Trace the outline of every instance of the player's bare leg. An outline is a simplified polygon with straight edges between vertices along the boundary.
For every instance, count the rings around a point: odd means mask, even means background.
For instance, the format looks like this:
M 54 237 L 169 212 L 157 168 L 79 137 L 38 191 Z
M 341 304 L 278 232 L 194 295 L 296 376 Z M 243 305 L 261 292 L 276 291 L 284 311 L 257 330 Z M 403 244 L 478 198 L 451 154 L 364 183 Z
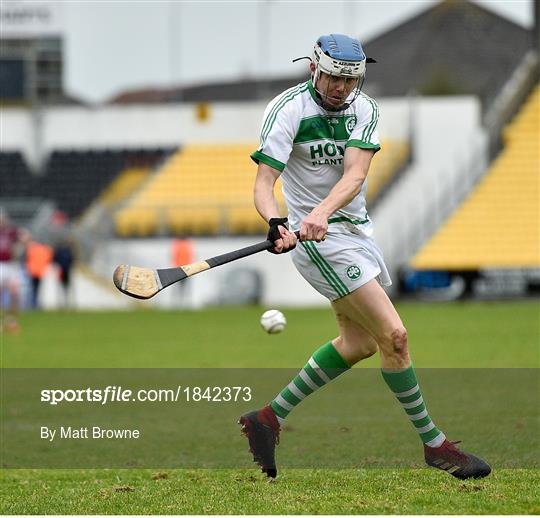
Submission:
M 360 325 L 339 311 L 333 304 L 340 335 L 332 341 L 335 348 L 344 359 L 351 366 L 364 359 L 368 358 L 376 353 L 378 349 L 377 343 L 371 335 Z
M 404 409 L 424 444 L 424 454 L 427 465 L 447 471 L 457 478 L 480 478 L 488 475 L 492 470 L 486 462 L 473 455 L 458 450 L 454 443 L 448 441 L 445 436 L 433 423 L 426 408 L 409 354 L 407 332 L 398 314 L 389 298 L 376 280 L 372 280 L 365 285 L 333 303 L 334 309 L 360 325 L 372 336 L 378 345 L 381 356 L 382 375 L 386 383 L 393 392 Z
M 407 332 L 398 314 L 386 293 L 381 287 L 376 280 L 372 280 L 365 285 L 346 296 L 332 303 L 335 313 L 346 317 L 366 331 L 374 340 L 378 346 L 381 356 L 381 364 L 383 369 L 400 369 L 407 368 L 410 364 L 407 340 Z
M 297 405 L 316 390 L 348 370 L 352 365 L 365 358 L 372 356 L 377 350 L 377 345 L 373 338 L 359 325 L 341 313 L 336 312 L 336 317 L 340 331 L 340 335 L 317 350 L 297 376 L 278 394 L 270 404 L 260 409 L 241 416 L 239 423 L 242 425 L 242 432 L 248 439 L 253 459 L 269 477 L 276 478 L 277 472 L 275 460 L 275 448 L 279 441 L 280 425 L 293 409 Z

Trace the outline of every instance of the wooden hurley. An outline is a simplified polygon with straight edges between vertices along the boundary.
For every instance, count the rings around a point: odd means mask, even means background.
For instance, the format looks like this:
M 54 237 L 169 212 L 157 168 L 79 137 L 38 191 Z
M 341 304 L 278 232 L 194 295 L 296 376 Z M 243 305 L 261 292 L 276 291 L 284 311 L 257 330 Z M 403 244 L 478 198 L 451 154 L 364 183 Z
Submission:
M 113 274 L 113 281 L 115 285 L 122 293 L 138 299 L 149 299 L 165 288 L 188 277 L 215 267 L 273 248 L 274 242 L 267 240 L 256 244 L 202 261 L 180 267 L 161 269 L 152 269 L 127 265 L 121 265 L 116 268 Z M 298 230 L 295 235 L 299 236 Z

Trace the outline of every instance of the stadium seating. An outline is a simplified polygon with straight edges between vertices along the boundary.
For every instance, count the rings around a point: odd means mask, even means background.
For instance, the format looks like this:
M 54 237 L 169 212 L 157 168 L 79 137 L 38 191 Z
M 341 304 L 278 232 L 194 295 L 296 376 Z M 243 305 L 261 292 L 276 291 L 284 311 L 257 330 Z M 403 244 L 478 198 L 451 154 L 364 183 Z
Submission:
M 61 151 L 55 151 L 50 156 L 47 164 L 45 177 L 40 184 L 42 195 L 47 198 L 54 199 L 59 209 L 66 213 L 71 218 L 77 217 L 105 187 L 109 184 L 123 167 L 122 157 L 120 153 L 109 151 L 91 151 L 83 152 L 71 151 L 67 152 Z
M 368 179 L 368 186 L 366 200 L 368 204 L 368 208 L 372 206 L 383 193 L 385 189 L 391 182 L 394 177 L 406 164 L 409 159 L 410 153 L 410 148 L 408 142 L 388 139 L 381 142 L 381 151 L 375 154 L 371 164 Z
M 2 152 L 0 155 L 0 197 L 5 198 L 22 198 L 39 195 L 36 186 L 36 178 L 32 176 L 20 152 Z
M 248 156 L 257 147 L 257 143 L 220 145 L 205 144 L 189 145 L 173 155 L 153 177 L 116 215 L 116 231 L 120 236 L 153 234 L 154 225 L 148 225 L 149 212 L 155 212 L 153 219 L 157 233 L 179 235 L 212 235 L 220 233 L 243 234 L 264 233 L 267 227 L 253 206 L 253 185 L 256 166 Z M 384 152 L 376 155 L 373 162 L 368 191 L 368 199 L 373 200 L 380 194 L 395 172 L 405 164 L 409 152 L 407 143 L 393 141 L 383 141 Z M 279 179 L 275 191 L 282 213 L 286 212 L 285 204 Z M 137 216 L 140 209 L 141 218 Z
M 514 119 L 503 131 L 504 148 L 478 186 L 436 234 L 413 259 L 412 266 L 416 269 L 437 270 L 474 270 L 491 267 L 506 268 L 540 267 L 540 215 L 539 211 L 540 189 L 538 136 L 540 105 L 540 87 L 537 87 Z
M 72 218 L 79 216 L 97 196 L 101 194 L 125 168 L 134 167 L 148 167 L 160 162 L 167 154 L 171 153 L 171 149 L 157 149 L 149 150 L 141 149 L 139 150 L 100 150 L 78 151 L 55 151 L 50 155 L 46 168 L 45 174 L 41 179 L 39 188 L 43 197 L 54 199 L 58 207 Z
M 219 208 L 212 206 L 195 206 L 172 207 L 166 211 L 166 223 L 170 232 L 176 235 L 212 235 L 217 234 L 220 230 L 221 217 Z
M 126 208 L 115 216 L 117 232 L 120 236 L 130 236 L 141 237 L 156 234 L 160 228 L 159 213 L 154 210 L 140 207 L 138 208 Z
M 168 154 L 172 153 L 172 149 L 137 149 L 133 150 L 124 150 L 54 151 L 48 158 L 41 175 L 32 175 L 28 169 L 21 154 L 17 152 L 7 153 L 0 153 L 0 197 L 12 199 L 36 198 L 54 201 L 55 206 L 71 218 L 77 218 L 99 195 L 103 194 L 103 202 L 112 205 L 131 193 L 150 168 L 164 159 Z M 128 171 L 118 179 L 118 183 L 112 181 L 127 167 Z M 104 192 L 110 185 L 112 191 Z
M 112 207 L 116 204 L 129 197 L 142 183 L 148 176 L 150 169 L 146 167 L 132 167 L 122 170 L 118 175 L 99 197 L 99 201 L 108 207 Z
M 249 206 L 239 206 L 231 208 L 228 215 L 229 228 L 231 232 L 238 234 L 265 234 L 268 230 L 268 226 L 264 220 L 260 217 L 253 205 Z
M 116 217 L 116 228 L 119 235 L 129 235 L 129 230 L 138 227 L 135 233 L 140 235 L 150 228 L 138 226 L 138 210 L 143 212 L 152 211 L 156 213 L 156 220 L 162 222 L 164 226 L 159 230 L 176 235 L 211 235 L 224 232 L 242 233 L 259 232 L 261 228 L 260 217 L 252 206 L 252 196 L 253 184 L 256 167 L 248 155 L 256 148 L 255 144 L 210 145 L 188 145 L 171 157 L 162 168 Z M 284 204 L 281 189 L 275 188 L 279 203 Z

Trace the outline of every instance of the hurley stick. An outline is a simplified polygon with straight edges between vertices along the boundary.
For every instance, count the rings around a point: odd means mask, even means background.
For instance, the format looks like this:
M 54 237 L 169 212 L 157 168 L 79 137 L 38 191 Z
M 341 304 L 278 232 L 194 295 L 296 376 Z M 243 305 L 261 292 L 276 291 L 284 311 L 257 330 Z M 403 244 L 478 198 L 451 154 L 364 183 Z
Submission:
M 121 265 L 116 268 L 113 274 L 113 281 L 115 285 L 122 293 L 138 299 L 149 299 L 165 288 L 173 284 L 196 274 L 221 265 L 273 248 L 274 242 L 268 240 L 237 250 L 233 251 L 199 262 L 193 263 L 180 267 L 161 269 L 153 269 L 127 265 Z M 299 231 L 295 233 L 299 238 Z

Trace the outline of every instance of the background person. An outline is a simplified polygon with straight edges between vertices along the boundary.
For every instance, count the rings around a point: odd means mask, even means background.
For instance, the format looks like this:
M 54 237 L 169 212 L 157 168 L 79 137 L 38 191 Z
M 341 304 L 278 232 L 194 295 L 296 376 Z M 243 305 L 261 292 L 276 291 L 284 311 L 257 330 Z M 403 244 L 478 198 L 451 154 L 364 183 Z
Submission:
M 39 290 L 41 282 L 49 267 L 53 258 L 53 249 L 49 245 L 30 239 L 26 246 L 26 253 L 25 260 L 26 270 L 30 278 L 31 288 L 31 309 L 39 309 Z
M 15 333 L 19 331 L 19 326 L 17 318 L 21 300 L 21 266 L 18 260 L 21 254 L 21 242 L 23 235 L 21 231 L 12 223 L 7 212 L 0 206 L 0 304 L 2 308 L 2 329 L 11 333 Z M 4 307 L 7 301 L 7 311 Z
M 66 308 L 71 305 L 71 296 L 70 292 L 71 282 L 71 271 L 75 260 L 74 251 L 74 247 L 70 238 L 67 235 L 58 242 L 54 249 L 53 262 L 58 266 L 59 272 L 59 278 L 62 294 L 61 301 L 61 305 Z

